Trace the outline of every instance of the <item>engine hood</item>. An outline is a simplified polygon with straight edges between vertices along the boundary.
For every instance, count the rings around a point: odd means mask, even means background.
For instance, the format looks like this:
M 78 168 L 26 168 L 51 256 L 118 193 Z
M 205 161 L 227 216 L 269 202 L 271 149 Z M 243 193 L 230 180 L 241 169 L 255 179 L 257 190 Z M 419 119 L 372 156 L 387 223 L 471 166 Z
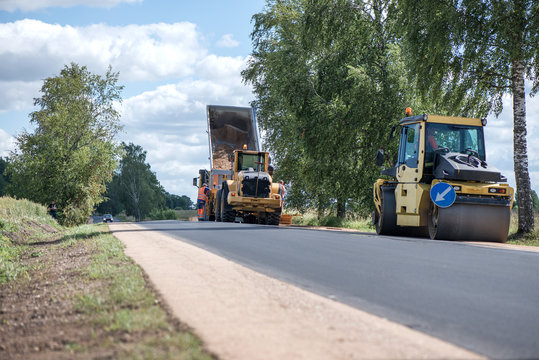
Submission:
M 436 152 L 434 159 L 434 169 L 433 173 L 435 178 L 440 179 L 445 179 L 467 181 L 481 181 L 506 182 L 507 178 L 501 174 L 499 170 L 476 157 L 477 156 L 451 152 L 444 153 L 440 152 Z

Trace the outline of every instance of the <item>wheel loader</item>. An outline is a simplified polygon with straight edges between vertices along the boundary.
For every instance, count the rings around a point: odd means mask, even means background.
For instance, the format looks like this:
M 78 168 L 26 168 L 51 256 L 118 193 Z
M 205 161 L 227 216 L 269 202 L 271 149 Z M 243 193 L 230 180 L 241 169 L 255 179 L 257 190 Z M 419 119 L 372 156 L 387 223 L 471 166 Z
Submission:
M 508 234 L 514 191 L 507 183 L 507 179 L 494 167 L 487 163 L 483 129 L 487 119 L 424 115 L 411 116 L 411 112 L 408 107 L 406 117 L 399 121 L 400 131 L 399 148 L 395 166 L 381 171 L 386 179 L 379 178 L 374 184 L 373 193 L 375 208 L 373 218 L 377 234 L 384 235 L 428 236 L 432 239 L 506 242 Z M 383 150 L 378 150 L 376 162 L 379 167 L 383 164 Z
M 253 108 L 213 105 L 208 105 L 207 109 L 210 170 L 199 170 L 199 177 L 193 179 L 193 185 L 200 188 L 204 183 L 208 184 L 210 190 L 204 216 L 204 220 L 230 222 L 237 221 L 273 225 L 279 225 L 282 209 L 281 196 L 278 183 L 273 183 L 272 178 L 269 154 L 260 150 L 255 113 Z

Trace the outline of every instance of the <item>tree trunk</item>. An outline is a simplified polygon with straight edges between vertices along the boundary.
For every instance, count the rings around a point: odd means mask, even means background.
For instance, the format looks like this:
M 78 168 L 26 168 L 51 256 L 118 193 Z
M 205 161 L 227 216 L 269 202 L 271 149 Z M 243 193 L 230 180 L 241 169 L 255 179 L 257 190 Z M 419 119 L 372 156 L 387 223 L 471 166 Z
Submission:
M 343 219 L 345 218 L 346 214 L 346 200 L 340 199 L 338 199 L 337 202 L 337 217 Z
M 528 167 L 526 117 L 526 106 L 524 77 L 525 73 L 524 64 L 520 61 L 513 61 L 512 68 L 513 103 L 514 123 L 514 169 L 516 182 L 518 203 L 518 233 L 528 233 L 534 230 L 534 220 L 533 205 Z
M 325 208 L 323 202 L 319 196 L 318 201 L 317 214 L 317 218 L 319 221 L 323 217 Z

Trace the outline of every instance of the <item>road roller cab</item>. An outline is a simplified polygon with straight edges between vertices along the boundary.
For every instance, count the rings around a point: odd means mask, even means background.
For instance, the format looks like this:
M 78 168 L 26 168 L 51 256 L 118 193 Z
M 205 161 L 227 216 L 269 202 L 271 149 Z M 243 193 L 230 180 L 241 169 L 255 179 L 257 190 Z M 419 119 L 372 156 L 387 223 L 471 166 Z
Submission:
M 503 242 L 507 239 L 513 195 L 513 189 L 506 183 L 507 179 L 493 166 L 487 163 L 483 130 L 486 123 L 486 119 L 438 116 L 432 115 L 407 116 L 400 121 L 400 138 L 396 165 L 381 172 L 389 178 L 377 180 L 374 185 L 374 198 L 375 210 L 373 218 L 378 234 L 395 235 L 429 236 L 433 239 L 490 241 Z M 383 165 L 383 152 L 379 151 L 376 164 Z

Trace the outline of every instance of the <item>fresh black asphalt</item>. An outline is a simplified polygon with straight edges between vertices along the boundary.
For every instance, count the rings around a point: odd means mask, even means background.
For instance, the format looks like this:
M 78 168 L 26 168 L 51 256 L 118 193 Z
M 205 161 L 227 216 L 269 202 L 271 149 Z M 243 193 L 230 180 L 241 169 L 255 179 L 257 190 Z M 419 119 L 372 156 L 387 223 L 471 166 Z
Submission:
M 149 230 L 155 230 L 183 240 L 262 273 L 295 285 L 307 290 L 391 320 L 495 359 L 539 359 L 539 253 L 496 248 L 459 242 L 432 241 L 428 239 L 378 236 L 371 234 L 313 230 L 298 228 L 226 223 L 166 221 L 138 223 Z

